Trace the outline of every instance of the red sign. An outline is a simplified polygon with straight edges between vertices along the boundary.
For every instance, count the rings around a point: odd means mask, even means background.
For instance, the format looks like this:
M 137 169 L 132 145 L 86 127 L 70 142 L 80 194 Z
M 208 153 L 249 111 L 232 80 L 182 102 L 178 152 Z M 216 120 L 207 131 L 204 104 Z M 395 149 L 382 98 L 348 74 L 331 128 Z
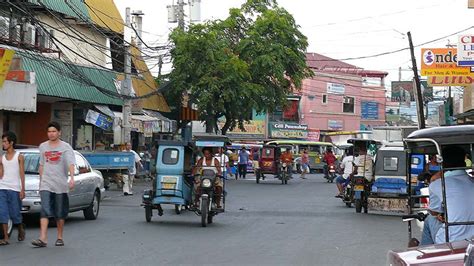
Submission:
M 309 129 L 308 131 L 308 135 L 307 140 L 310 141 L 319 141 L 320 139 L 320 130 L 318 129 Z

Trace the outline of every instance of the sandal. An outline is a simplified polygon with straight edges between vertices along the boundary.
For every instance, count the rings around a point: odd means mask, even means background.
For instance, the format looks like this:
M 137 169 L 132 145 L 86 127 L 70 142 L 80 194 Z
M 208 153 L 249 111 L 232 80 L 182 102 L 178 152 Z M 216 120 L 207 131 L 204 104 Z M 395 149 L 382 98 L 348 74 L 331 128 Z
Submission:
M 9 242 L 5 240 L 0 240 L 0 246 L 10 245 L 9 244 Z
M 30 243 L 34 246 L 40 248 L 47 247 L 47 243 L 44 242 L 40 239 L 35 239 L 37 240 L 34 240 Z
M 18 241 L 20 241 L 20 242 L 25 240 L 25 235 L 26 235 L 25 231 L 25 227 L 24 224 L 19 224 L 18 227 Z
M 55 246 L 64 246 L 64 241 L 61 239 L 57 239 L 56 244 L 55 242 Z

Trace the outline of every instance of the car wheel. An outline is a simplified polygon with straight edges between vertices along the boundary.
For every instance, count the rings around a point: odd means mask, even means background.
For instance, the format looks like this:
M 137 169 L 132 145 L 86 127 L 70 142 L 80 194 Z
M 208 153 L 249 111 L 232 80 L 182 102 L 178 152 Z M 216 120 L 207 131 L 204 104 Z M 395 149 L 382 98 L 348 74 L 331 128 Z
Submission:
M 83 210 L 83 213 L 86 220 L 96 220 L 99 214 L 100 204 L 100 195 L 98 191 L 95 191 L 93 199 L 90 205 L 87 209 Z

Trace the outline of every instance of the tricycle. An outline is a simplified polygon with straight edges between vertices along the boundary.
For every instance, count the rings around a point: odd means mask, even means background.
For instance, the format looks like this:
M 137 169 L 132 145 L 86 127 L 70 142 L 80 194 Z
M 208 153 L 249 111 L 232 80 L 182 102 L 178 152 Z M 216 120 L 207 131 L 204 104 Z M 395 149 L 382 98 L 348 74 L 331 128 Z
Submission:
M 260 167 L 256 173 L 256 182 L 260 184 L 260 180 L 265 180 L 265 174 L 270 174 L 275 176 L 273 177 L 281 180 L 282 184 L 287 184 L 290 177 L 289 173 L 292 169 L 292 163 L 282 163 L 280 159 L 282 153 L 288 150 L 292 150 L 292 145 L 264 145 L 261 150 L 261 154 L 259 164 Z
M 409 249 L 405 251 L 390 251 L 388 255 L 388 264 L 393 265 L 473 265 L 472 242 L 474 235 L 474 192 L 474 184 L 471 177 L 467 172 L 471 170 L 464 161 L 466 153 L 472 155 L 474 150 L 474 125 L 462 125 L 458 126 L 439 127 L 419 130 L 412 133 L 404 140 L 404 145 L 407 152 L 407 160 L 411 162 L 413 158 L 435 158 L 428 167 L 424 167 L 425 172 L 418 175 L 419 179 L 429 183 L 428 195 L 413 193 L 408 194 L 408 208 L 409 214 L 402 217 L 403 221 L 408 222 Z M 414 238 L 412 234 L 412 224 L 414 220 L 422 222 L 423 232 L 421 242 Z M 412 174 L 410 170 L 407 184 L 409 192 L 414 190 L 411 180 Z M 433 164 L 438 164 L 440 170 L 434 173 L 431 169 Z M 429 197 L 429 205 L 421 204 L 423 199 Z
M 159 217 L 163 215 L 162 205 L 165 204 L 174 206 L 176 214 L 180 214 L 182 210 L 188 210 L 192 211 L 201 217 L 201 225 L 204 227 L 213 222 L 213 217 L 225 211 L 225 181 L 220 174 L 220 169 L 219 162 L 213 156 L 217 151 L 218 148 L 224 147 L 229 141 L 227 137 L 217 135 L 208 134 L 195 136 L 193 142 L 189 143 L 176 141 L 162 141 L 158 142 L 158 148 L 156 168 L 156 175 L 153 181 L 153 189 L 144 191 L 142 205 L 145 209 L 145 218 L 147 222 L 150 222 L 153 215 L 153 210 L 157 209 Z

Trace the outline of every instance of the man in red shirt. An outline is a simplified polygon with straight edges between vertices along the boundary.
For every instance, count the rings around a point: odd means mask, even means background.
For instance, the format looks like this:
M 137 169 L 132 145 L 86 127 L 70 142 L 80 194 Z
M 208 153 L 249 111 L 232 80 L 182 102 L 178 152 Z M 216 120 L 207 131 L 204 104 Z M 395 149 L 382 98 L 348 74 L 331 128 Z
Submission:
M 323 160 L 325 163 L 326 161 L 326 165 L 324 165 L 324 173 L 325 177 L 328 177 L 328 166 L 334 164 L 337 160 L 337 159 L 333 153 L 331 148 L 327 148 L 327 149 L 324 155 Z

